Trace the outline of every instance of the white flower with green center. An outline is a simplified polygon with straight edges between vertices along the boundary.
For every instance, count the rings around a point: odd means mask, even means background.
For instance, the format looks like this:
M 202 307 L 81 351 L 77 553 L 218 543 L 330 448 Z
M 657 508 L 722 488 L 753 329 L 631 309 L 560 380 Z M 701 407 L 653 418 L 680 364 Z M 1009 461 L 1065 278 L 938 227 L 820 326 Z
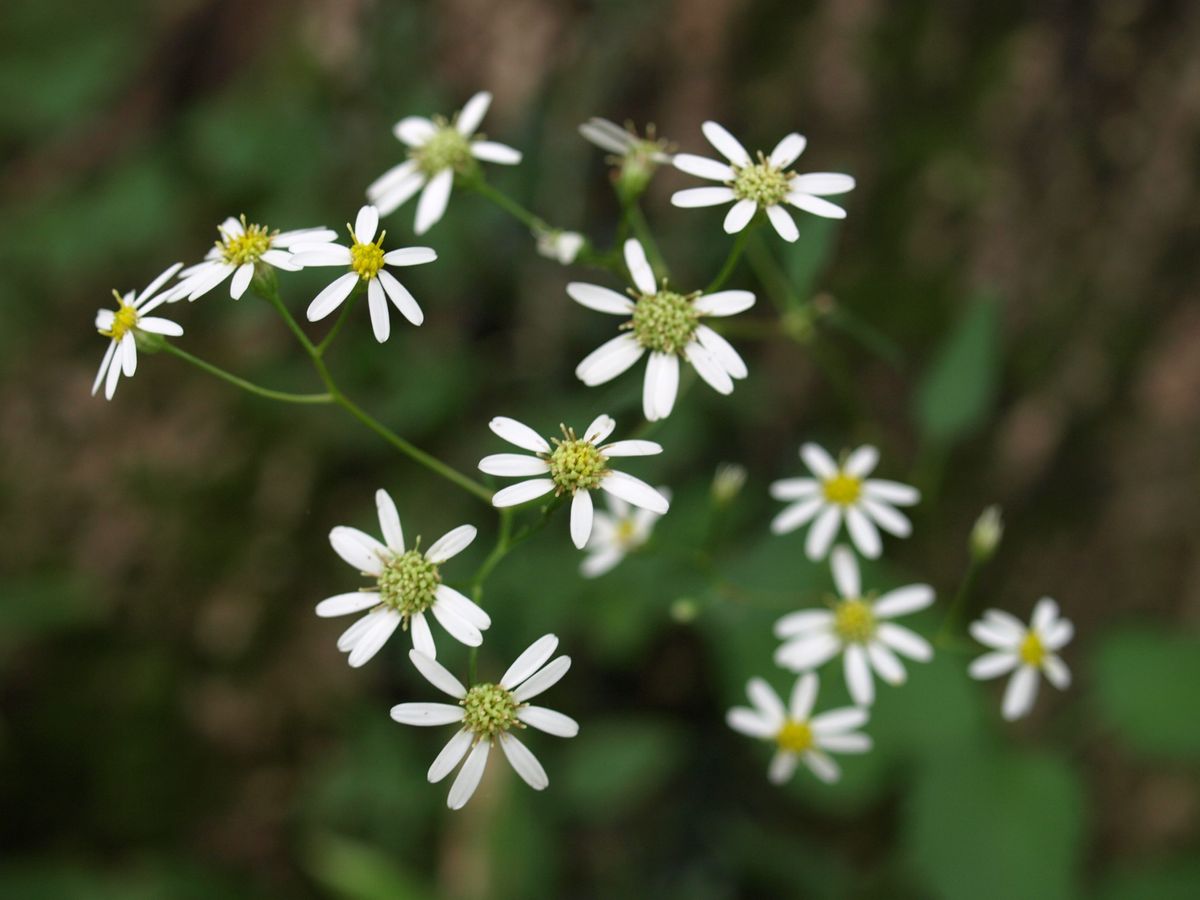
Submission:
M 393 131 L 397 139 L 409 147 L 409 159 L 388 170 L 367 188 L 367 198 L 384 215 L 391 214 L 420 190 L 414 228 L 416 235 L 422 235 L 441 219 L 446 209 L 456 173 L 460 175 L 474 173 L 479 161 L 515 165 L 521 161 L 521 153 L 506 145 L 483 139 L 476 132 L 492 100 L 491 93 L 481 92 L 471 97 L 457 116 L 449 122 L 440 116 L 433 119 L 416 116 L 405 117 L 395 125 Z
M 608 572 L 623 560 L 625 556 L 646 544 L 660 515 L 652 510 L 632 507 L 627 502 L 610 494 L 607 499 L 608 511 L 595 510 L 593 529 L 586 547 L 587 555 L 580 566 L 581 572 L 585 577 L 594 578 Z M 661 487 L 657 489 L 663 497 L 670 499 L 669 488 Z
M 755 677 L 748 682 L 747 693 L 753 707 L 735 707 L 727 712 L 727 725 L 744 735 L 774 743 L 776 751 L 768 767 L 768 778 L 774 785 L 789 781 L 801 761 L 823 782 L 834 783 L 840 776 L 840 769 L 829 753 L 865 753 L 872 748 L 871 737 L 856 731 L 867 723 L 870 714 L 865 709 L 850 707 L 836 709 L 812 716 L 819 688 L 818 677 L 813 673 L 807 673 L 795 681 L 787 707 L 765 680 Z
M 645 137 L 640 136 L 630 122 L 623 128 L 606 119 L 594 117 L 578 127 L 580 134 L 592 144 L 613 154 L 605 160 L 614 167 L 613 177 L 620 195 L 625 198 L 636 197 L 644 191 L 659 166 L 671 164 L 670 142 L 657 137 L 654 124 L 647 125 Z
M 561 426 L 563 437 L 553 439 L 553 446 L 529 427 L 511 418 L 495 417 L 488 425 L 502 439 L 535 454 L 531 456 L 509 453 L 489 455 L 480 461 L 479 469 L 488 474 L 506 477 L 536 476 L 498 491 L 493 497 L 493 505 L 498 508 L 520 505 L 548 494 L 571 495 L 570 531 L 576 548 L 585 548 L 592 531 L 594 515 L 591 491 L 598 488 L 619 499 L 660 515 L 667 513 L 669 502 L 659 491 L 637 478 L 609 467 L 609 460 L 613 458 L 653 455 L 663 452 L 659 443 L 643 440 L 627 440 L 601 444 L 615 429 L 615 421 L 609 415 L 599 415 L 580 437 L 566 425 Z
M 337 555 L 375 582 L 357 591 L 329 597 L 316 606 L 317 616 L 334 617 L 369 610 L 368 614 L 355 622 L 338 640 L 337 649 L 349 654 L 349 665 L 358 668 L 374 656 L 398 627 L 411 630 L 413 647 L 433 659 L 437 655 L 427 615 L 431 614 L 451 637 L 472 648 L 482 644 L 482 632 L 492 624 L 486 612 L 463 594 L 443 583 L 440 566 L 473 543 L 477 531 L 472 525 L 460 525 L 437 540 L 422 554 L 419 536 L 411 549 L 407 549 L 395 503 L 385 490 L 376 491 L 377 512 L 385 544 L 355 528 L 340 526 L 330 532 L 330 542 Z
M 846 193 L 855 187 L 855 180 L 850 175 L 831 173 L 798 174 L 787 171 L 805 149 L 807 139 L 796 133 L 789 134 L 778 143 L 768 157 L 760 152 L 754 160 L 740 142 L 716 122 L 706 121 L 701 128 L 705 137 L 729 162 L 723 162 L 691 154 L 677 154 L 674 158 L 675 168 L 698 177 L 723 183 L 721 187 L 706 187 L 681 190 L 672 196 L 673 205 L 686 208 L 733 204 L 724 221 L 724 230 L 730 234 L 741 232 L 759 209 L 764 210 L 774 228 L 781 237 L 790 242 L 798 240 L 798 230 L 786 204 L 825 218 L 845 218 L 845 210 L 821 197 Z
M 771 497 L 790 503 L 772 520 L 771 529 L 775 534 L 786 534 L 813 521 L 806 537 L 806 553 L 811 560 L 823 559 L 834 541 L 843 521 L 855 546 L 864 557 L 877 558 L 882 553 L 881 529 L 897 537 L 907 537 L 911 532 L 911 522 L 895 507 L 914 505 L 921 497 L 915 488 L 893 481 L 868 478 L 878 463 L 879 454 L 874 446 L 864 445 L 847 454 L 838 463 L 822 448 L 810 442 L 800 447 L 800 456 L 815 477 L 782 479 L 770 484 Z
M 1064 690 L 1071 684 L 1071 672 L 1057 653 L 1072 640 L 1074 632 L 1072 623 L 1061 616 L 1057 603 L 1049 597 L 1043 597 L 1036 604 L 1029 627 L 1007 612 L 991 609 L 969 627 L 971 636 L 992 650 L 973 660 L 968 672 L 975 679 L 990 679 L 1013 673 L 1007 685 L 1002 702 L 1002 715 L 1010 721 L 1027 715 L 1035 703 L 1040 673 L 1057 689 Z
M 409 291 L 387 270 L 387 266 L 404 267 L 429 263 L 437 259 L 436 251 L 427 247 L 409 247 L 385 251 L 383 245 L 386 232 L 377 233 L 379 217 L 377 208 L 369 205 L 359 209 L 354 226 L 347 225 L 351 240 L 350 246 L 328 242 L 296 244 L 294 261 L 302 267 L 327 266 L 347 267 L 348 271 L 323 289 L 310 304 L 306 313 L 308 320 L 314 322 L 324 319 L 341 306 L 360 282 L 366 282 L 369 310 L 375 338 L 382 344 L 390 335 L 389 299 L 406 319 L 417 327 L 423 323 L 423 312 Z
M 558 737 L 575 737 L 580 726 L 565 714 L 527 702 L 557 683 L 569 669 L 571 660 L 565 655 L 548 662 L 559 644 L 555 635 L 544 635 L 523 652 L 496 683 L 477 683 L 468 688 L 444 667 L 416 649 L 409 653 L 413 664 L 432 685 L 455 699 L 458 703 L 402 703 L 391 708 L 391 718 L 404 725 L 431 726 L 454 724 L 461 726 L 433 762 L 426 776 L 431 784 L 443 780 L 466 757 L 465 761 L 452 785 L 447 800 L 450 809 L 460 809 L 468 802 L 481 780 L 492 745 L 497 743 L 516 773 L 535 790 L 545 790 L 549 782 L 546 772 L 534 755 L 513 733 L 530 727 Z
M 183 334 L 183 328 L 170 320 L 147 315 L 172 297 L 172 291 L 157 293 L 179 270 L 182 264 L 177 262 L 159 275 L 141 293 L 129 292 L 123 295 L 114 290 L 113 295 L 116 301 L 116 309 L 103 309 L 98 311 L 95 318 L 95 326 L 100 335 L 108 339 L 109 343 L 90 392 L 95 395 L 103 382 L 106 399 L 112 400 L 121 374 L 132 378 L 137 368 L 137 338 L 139 334 L 178 336 Z
M 633 283 L 628 296 L 598 285 L 576 282 L 567 285 L 567 294 L 580 305 L 603 313 L 630 317 L 620 327 L 621 333 L 585 357 L 576 368 L 576 376 L 588 387 L 604 384 L 628 370 L 649 352 L 643 387 L 643 412 L 649 422 L 665 418 L 671 413 L 678 390 L 680 358 L 686 360 L 709 385 L 722 394 L 732 393 L 734 379 L 746 378 L 748 371 L 740 355 L 724 338 L 703 322 L 703 318 L 731 316 L 751 308 L 756 296 L 747 290 L 727 290 L 705 295 L 698 292 L 683 294 L 669 289 L 666 282 L 658 285 L 641 243 L 631 238 L 624 244 L 624 255 Z
M 190 302 L 211 291 L 231 276 L 230 297 L 239 300 L 250 284 L 258 267 L 263 265 L 286 271 L 297 271 L 301 267 L 292 261 L 292 248 L 301 243 L 322 243 L 334 240 L 337 233 L 324 227 L 301 229 L 284 232 L 272 231 L 265 226 L 247 222 L 243 215 L 239 218 L 228 217 L 218 228 L 219 237 L 202 262 L 180 271 L 180 281 L 173 292 L 172 299 L 187 298 Z
M 839 654 L 843 656 L 845 678 L 852 698 L 860 707 L 873 704 L 875 693 L 872 669 L 888 684 L 899 685 L 906 681 L 907 673 L 897 654 L 922 662 L 930 661 L 933 653 L 931 645 L 923 638 L 891 620 L 926 608 L 934 602 L 934 590 L 927 584 L 915 584 L 895 589 L 879 596 L 863 593 L 858 563 L 848 547 L 838 546 L 831 555 L 833 577 L 839 596 L 828 609 L 801 610 L 784 616 L 775 623 L 774 633 L 783 642 L 774 655 L 777 665 L 798 672 L 814 670 Z

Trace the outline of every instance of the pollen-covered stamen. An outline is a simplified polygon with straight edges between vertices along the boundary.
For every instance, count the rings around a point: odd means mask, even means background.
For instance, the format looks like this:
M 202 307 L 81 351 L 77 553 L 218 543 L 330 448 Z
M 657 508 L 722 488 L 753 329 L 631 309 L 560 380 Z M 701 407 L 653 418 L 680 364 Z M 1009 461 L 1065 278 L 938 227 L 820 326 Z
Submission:
M 399 612 L 406 618 L 416 613 L 424 612 L 432 606 L 436 599 L 436 591 L 441 582 L 438 566 L 426 559 L 419 549 L 414 549 L 395 555 L 385 562 L 383 570 L 378 577 L 378 589 L 382 603 Z
M 607 459 L 591 441 L 577 438 L 573 430 L 563 425 L 562 429 L 564 437 L 561 441 L 556 438 L 552 439 L 555 446 L 553 451 L 545 457 L 549 466 L 549 473 L 556 486 L 556 494 L 573 493 L 578 489 L 589 490 L 597 488 L 604 477 L 608 474 Z
M 1021 661 L 1027 665 L 1040 668 L 1045 660 L 1048 652 L 1036 631 L 1029 631 L 1022 641 L 1018 651 Z
M 759 151 L 757 163 L 735 169 L 734 179 L 729 184 L 738 200 L 751 200 L 761 207 L 767 207 L 777 205 L 783 202 L 789 192 L 792 175 L 771 164 L 763 154 Z
M 469 140 L 459 132 L 453 125 L 440 116 L 434 119 L 436 129 L 432 136 L 422 145 L 411 149 L 410 156 L 416 163 L 419 170 L 428 177 L 446 169 L 452 169 L 459 172 L 465 171 L 473 161 L 470 151 Z
M 861 479 L 848 474 L 843 470 L 839 470 L 835 475 L 824 480 L 822 487 L 823 494 L 828 502 L 846 506 L 854 503 L 860 498 L 862 483 Z
M 240 218 L 243 229 L 242 234 L 237 235 L 219 230 L 221 238 L 214 244 L 227 264 L 238 266 L 248 263 L 256 263 L 265 251 L 270 249 L 273 238 L 277 235 L 278 231 L 272 232 L 265 226 L 252 223 L 248 224 L 244 214 Z
M 699 321 L 699 315 L 692 302 L 700 296 L 700 292 L 682 294 L 668 290 L 665 280 L 661 290 L 654 294 L 641 294 L 631 291 L 631 295 L 636 299 L 631 320 L 622 327 L 631 330 L 640 345 L 652 351 L 673 354 L 682 354 L 686 346 L 691 342 Z
M 525 727 L 517 718 L 519 705 L 511 692 L 498 685 L 489 683 L 480 683 L 471 687 L 464 698 L 458 702 L 464 709 L 463 725 L 478 738 L 485 737 L 491 738 L 502 732 Z
M 814 744 L 813 736 L 811 728 L 807 722 L 787 720 L 776 736 L 777 747 L 782 751 L 793 753 L 802 753 L 812 748 Z
M 384 266 L 384 251 L 382 245 L 387 231 L 381 231 L 375 242 L 371 243 L 361 243 L 348 223 L 348 227 L 352 240 L 350 251 L 351 261 L 349 267 L 365 281 L 375 278 Z
M 873 637 L 876 627 L 876 619 L 870 604 L 861 598 L 848 598 L 840 601 L 836 606 L 834 612 L 834 631 L 845 643 L 865 643 Z
M 98 329 L 100 334 L 110 338 L 115 341 L 120 341 L 123 336 L 136 327 L 138 320 L 138 314 L 136 308 L 131 304 L 126 302 L 124 298 L 114 289 L 113 294 L 117 301 L 117 309 L 111 324 L 108 329 Z

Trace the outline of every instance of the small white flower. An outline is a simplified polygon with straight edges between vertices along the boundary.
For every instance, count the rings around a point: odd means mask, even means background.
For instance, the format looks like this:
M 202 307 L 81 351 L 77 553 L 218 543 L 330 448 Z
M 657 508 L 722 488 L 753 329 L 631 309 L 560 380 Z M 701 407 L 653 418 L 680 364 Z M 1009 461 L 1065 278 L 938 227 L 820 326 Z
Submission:
M 415 649 L 409 653 L 413 664 L 430 683 L 459 702 L 455 703 L 403 703 L 391 708 L 391 718 L 404 725 L 433 726 L 462 723 L 460 727 L 433 762 L 426 776 L 431 784 L 443 780 L 466 756 L 466 761 L 451 786 L 447 802 L 450 809 L 460 809 L 467 803 L 481 780 L 492 744 L 497 743 L 518 775 L 535 790 L 545 790 L 549 782 L 545 770 L 533 754 L 511 733 L 529 726 L 557 737 L 575 737 L 580 726 L 566 715 L 544 707 L 529 705 L 528 701 L 557 683 L 570 668 L 571 658 L 562 655 L 547 664 L 559 641 L 550 633 L 537 640 L 518 657 L 497 683 L 476 683 L 468 689 L 442 665 Z
M 593 116 L 589 121 L 579 126 L 579 132 L 588 141 L 594 145 L 613 154 L 622 161 L 629 158 L 640 157 L 653 164 L 670 164 L 672 160 L 671 154 L 666 152 L 667 142 L 656 137 L 653 125 L 648 126 L 646 137 L 640 137 L 630 124 L 623 128 L 609 120 Z
M 845 707 L 810 716 L 817 697 L 819 685 L 816 674 L 810 672 L 799 677 L 794 685 L 786 709 L 778 694 L 761 678 L 752 678 L 747 685 L 747 694 L 754 707 L 735 707 L 727 713 L 727 724 L 736 731 L 751 737 L 774 742 L 777 749 L 768 767 L 768 779 L 775 784 L 781 784 L 791 779 L 798 763 L 802 761 L 822 782 L 833 783 L 840 777 L 840 769 L 828 753 L 865 753 L 873 747 L 870 737 L 855 730 L 867 724 L 869 712 L 863 708 Z
M 745 378 L 748 373 L 744 361 L 730 343 L 701 321 L 705 317 L 732 316 L 752 307 L 756 296 L 747 290 L 727 290 L 705 295 L 698 292 L 684 295 L 668 289 L 666 282 L 658 286 L 641 244 L 633 238 L 624 244 L 624 256 L 634 284 L 627 296 L 598 285 L 576 282 L 567 285 L 567 294 L 579 304 L 602 313 L 631 317 L 620 326 L 622 333 L 586 356 L 576 368 L 576 376 L 588 387 L 603 384 L 625 372 L 649 351 L 643 389 L 643 412 L 649 422 L 665 418 L 671 413 L 678 389 L 680 357 L 686 360 L 709 385 L 722 394 L 732 393 L 734 379 Z
M 585 237 L 577 232 L 554 230 L 544 230 L 535 234 L 537 251 L 541 256 L 555 260 L 563 265 L 569 265 L 574 262 L 585 243 Z
M 384 266 L 404 267 L 429 263 L 437 259 L 436 251 L 427 247 L 409 247 L 385 251 L 382 246 L 386 231 L 380 233 L 376 240 L 379 216 L 376 207 L 368 205 L 359 209 L 354 226 L 347 225 L 351 239 L 350 247 L 330 242 L 296 244 L 294 261 L 303 267 L 324 266 L 342 266 L 350 268 L 320 292 L 309 305 L 306 315 L 309 321 L 315 322 L 327 317 L 344 303 L 359 281 L 366 282 L 370 315 L 375 338 L 382 344 L 390 335 L 389 298 L 407 320 L 417 327 L 423 323 L 423 312 L 409 291 Z
M 815 519 L 806 537 L 806 553 L 810 559 L 819 560 L 827 554 L 844 520 L 851 539 L 859 551 L 868 558 L 877 558 L 883 549 L 879 528 L 898 537 L 907 537 L 911 532 L 911 522 L 894 507 L 914 505 L 921 497 L 915 488 L 893 481 L 867 478 L 877 464 L 879 456 L 876 447 L 864 445 L 849 453 L 838 464 L 822 447 L 807 442 L 800 448 L 800 456 L 815 477 L 782 479 L 770 484 L 771 497 L 790 503 L 772 520 L 771 529 L 776 535 L 788 533 Z
M 816 669 L 839 653 L 843 653 L 844 673 L 850 693 L 857 705 L 870 706 L 875 696 L 872 669 L 887 683 L 898 686 L 906 680 L 907 673 L 896 653 L 924 663 L 932 658 L 932 648 L 927 640 L 890 620 L 927 608 L 934 600 L 934 590 L 927 584 L 914 584 L 892 590 L 877 598 L 863 593 L 857 561 L 847 547 L 834 548 L 831 558 L 833 577 L 840 597 L 830 610 L 801 610 L 784 616 L 775 623 L 774 633 L 784 642 L 776 651 L 775 660 L 778 665 L 797 672 Z
M 285 271 L 297 271 L 301 267 L 293 262 L 291 249 L 299 243 L 322 243 L 331 241 L 337 236 L 333 230 L 319 227 L 274 233 L 264 226 L 247 222 L 243 214 L 238 220 L 230 216 L 218 228 L 220 237 L 206 255 L 205 260 L 180 272 L 180 282 L 172 291 L 172 300 L 185 297 L 192 301 L 214 289 L 232 275 L 230 294 L 232 299 L 240 299 L 252 281 L 257 265 L 261 263 Z
M 468 173 L 476 167 L 476 160 L 511 165 L 519 164 L 522 157 L 520 152 L 506 145 L 483 139 L 475 134 L 492 100 L 491 93 L 480 92 L 472 96 L 453 120 L 412 116 L 400 120 L 393 129 L 396 138 L 409 147 L 409 159 L 388 170 L 367 188 L 367 198 L 384 215 L 390 214 L 423 188 L 417 207 L 414 229 L 417 235 L 423 234 L 441 219 L 446 209 L 456 173 Z
M 807 139 L 796 133 L 791 133 L 781 140 L 767 157 L 760 152 L 756 163 L 740 142 L 716 122 L 706 121 L 701 128 L 706 139 L 727 159 L 728 163 L 690 154 L 677 154 L 674 158 L 674 167 L 689 174 L 723 183 L 723 187 L 705 187 L 682 190 L 672 195 L 672 204 L 678 207 L 700 207 L 734 203 L 724 221 L 724 230 L 731 234 L 742 231 L 759 209 L 764 210 L 778 234 L 790 243 L 798 239 L 798 230 L 784 203 L 819 216 L 830 218 L 845 218 L 845 210 L 821 197 L 845 193 L 855 188 L 855 180 L 850 175 L 830 173 L 798 174 L 786 171 L 805 149 Z
M 376 491 L 377 511 L 385 544 L 355 528 L 338 526 L 330 532 L 330 543 L 337 554 L 365 576 L 375 579 L 374 586 L 327 598 L 316 606 L 317 616 L 331 617 L 371 610 L 342 634 L 336 647 L 349 655 L 349 665 L 358 668 L 374 656 L 398 627 L 411 628 L 413 647 L 433 659 L 437 654 L 427 616 L 430 612 L 449 635 L 465 645 L 477 648 L 482 642 L 482 632 L 491 626 L 491 619 L 479 606 L 458 591 L 441 582 L 440 566 L 470 545 L 476 537 L 476 527 L 463 524 L 444 535 L 421 554 L 419 536 L 413 549 L 406 549 L 396 505 L 385 490 Z
M 646 508 L 634 509 L 625 501 L 613 495 L 607 497 L 608 512 L 595 510 L 593 529 L 586 547 L 587 555 L 579 568 L 585 577 L 594 578 L 606 573 L 616 566 L 629 553 L 642 547 L 649 539 L 660 514 Z M 669 499 L 669 490 L 661 486 L 658 490 L 663 497 Z
M 502 489 L 493 496 L 493 506 L 500 508 L 519 505 L 550 493 L 572 495 L 570 526 L 572 542 L 582 550 L 591 535 L 594 517 L 591 491 L 600 488 L 612 496 L 660 515 L 668 511 L 669 501 L 658 491 L 636 477 L 608 468 L 610 458 L 653 455 L 663 452 L 660 444 L 645 440 L 626 440 L 600 445 L 615 429 L 615 421 L 609 415 L 599 415 L 580 438 L 573 430 L 562 425 L 563 439 L 553 438 L 554 447 L 529 427 L 510 418 L 497 416 L 488 424 L 492 431 L 506 441 L 535 454 L 531 456 L 509 453 L 489 455 L 480 461 L 479 469 L 488 474 L 508 477 L 537 476 Z
M 116 310 L 103 309 L 98 311 L 95 320 L 95 327 L 100 334 L 109 339 L 109 344 L 101 363 L 91 391 L 94 397 L 103 381 L 106 399 L 112 400 L 121 373 L 130 378 L 135 374 L 137 363 L 136 335 L 140 332 L 160 335 L 181 336 L 184 329 L 173 321 L 146 315 L 171 298 L 171 291 L 157 293 L 169 279 L 178 272 L 182 264 L 177 262 L 159 275 L 140 294 L 130 291 L 123 296 L 114 290 L 113 294 L 117 302 Z
M 1071 684 L 1071 672 L 1057 653 L 1073 638 L 1074 628 L 1070 621 L 1061 617 L 1057 603 L 1049 597 L 1042 597 L 1035 606 L 1029 627 L 1005 611 L 990 609 L 969 627 L 970 633 L 979 642 L 993 650 L 975 659 L 969 667 L 969 674 L 976 679 L 991 679 L 1013 672 L 1004 694 L 1001 710 L 1004 718 L 1011 721 L 1028 714 L 1036 698 L 1040 671 L 1057 689 L 1064 690 Z

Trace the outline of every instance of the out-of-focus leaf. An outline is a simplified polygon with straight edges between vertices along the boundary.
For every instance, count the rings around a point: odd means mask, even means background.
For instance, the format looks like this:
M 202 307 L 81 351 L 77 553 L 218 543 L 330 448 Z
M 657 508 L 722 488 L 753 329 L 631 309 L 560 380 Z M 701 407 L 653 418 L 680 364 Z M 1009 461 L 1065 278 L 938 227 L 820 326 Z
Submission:
M 430 900 L 437 895 L 419 879 L 409 874 L 393 858 L 376 848 L 341 837 L 327 835 L 314 840 L 307 856 L 307 866 L 314 878 L 336 896 L 353 900 Z
M 1096 701 L 1102 714 L 1132 748 L 1148 755 L 1194 760 L 1200 753 L 1200 713 L 1194 700 L 1189 704 L 1180 702 L 1200 681 L 1200 640 L 1191 635 L 1149 630 L 1113 632 L 1100 643 L 1093 658 Z
M 572 741 L 559 782 L 566 805 L 584 816 L 603 821 L 625 813 L 660 787 L 671 774 L 681 756 L 683 737 L 668 724 L 647 719 L 622 719 L 588 721 L 579 739 Z
M 15 644 L 57 631 L 95 622 L 103 612 L 103 607 L 96 597 L 89 595 L 84 584 L 76 579 L 61 575 L 31 576 L 6 580 L 0 584 L 0 660 L 6 655 Z
M 1194 859 L 1177 860 L 1148 867 L 1124 867 L 1109 873 L 1103 878 L 1094 896 L 1096 900 L 1192 900 L 1200 889 L 1200 860 Z
M 807 301 L 815 291 L 818 280 L 831 257 L 839 224 L 835 220 L 813 216 L 801 215 L 799 225 L 800 237 L 795 243 L 783 246 L 784 264 L 792 289 L 801 302 Z M 767 240 L 774 240 L 772 234 Z

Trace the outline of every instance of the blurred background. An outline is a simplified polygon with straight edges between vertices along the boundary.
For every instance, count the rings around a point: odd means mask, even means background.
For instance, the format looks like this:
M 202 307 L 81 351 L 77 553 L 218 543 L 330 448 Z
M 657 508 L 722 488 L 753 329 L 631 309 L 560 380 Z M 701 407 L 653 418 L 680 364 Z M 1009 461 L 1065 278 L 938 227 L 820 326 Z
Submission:
M 73 0 L 43 0 L 0 9 L 0 247 L 3 254 L 0 409 L 0 896 L 23 898 L 501 897 L 1182 898 L 1200 894 L 1200 640 L 1200 306 L 1197 302 L 1200 219 L 1200 6 L 1188 2 L 954 3 L 853 0 L 558 3 L 538 0 L 419 3 L 184 0 L 82 6 Z M 403 635 L 357 672 L 333 646 L 347 622 L 316 619 L 314 603 L 358 584 L 326 543 L 335 523 L 375 530 L 373 490 L 391 490 L 410 535 L 476 522 L 482 539 L 444 574 L 465 582 L 495 537 L 493 512 L 395 454 L 336 408 L 281 407 L 238 392 L 164 355 L 146 356 L 111 404 L 87 395 L 104 347 L 91 322 L 112 291 L 141 287 L 173 260 L 197 261 L 231 213 L 283 229 L 350 221 L 370 180 L 403 157 L 389 129 L 404 114 L 450 113 L 479 88 L 496 95 L 483 130 L 526 153 L 521 167 L 488 167 L 489 178 L 549 221 L 609 246 L 619 212 L 602 155 L 575 132 L 590 115 L 654 124 L 681 150 L 710 154 L 698 126 L 713 117 L 764 151 L 791 129 L 810 137 L 799 171 L 848 171 L 858 179 L 844 224 L 800 216 L 800 243 L 767 242 L 798 299 L 786 337 L 766 296 L 745 318 L 762 332 L 735 338 L 752 370 L 731 399 L 697 388 L 655 434 L 668 452 L 628 468 L 676 493 L 651 549 L 593 583 L 580 578 L 562 519 L 498 567 L 484 596 L 495 620 L 479 664 L 493 678 L 538 634 L 557 632 L 576 665 L 545 701 L 581 720 L 579 738 L 529 737 L 552 780 L 544 794 L 528 790 L 498 759 L 466 811 L 453 815 L 423 774 L 449 731 L 402 728 L 387 717 L 392 703 L 433 697 L 408 663 Z M 890 542 L 869 584 L 933 583 L 942 602 L 914 624 L 931 636 L 966 569 L 969 526 L 987 503 L 1003 505 L 1008 533 L 971 599 L 1026 617 L 1039 595 L 1056 596 L 1079 634 L 1064 654 L 1077 679 L 1065 695 L 1044 687 L 1032 718 L 1008 727 L 999 718 L 999 686 L 966 679 L 967 651 L 944 651 L 880 697 L 869 726 L 877 750 L 845 761 L 843 783 L 824 787 L 802 772 L 782 790 L 765 782 L 769 748 L 729 732 L 722 718 L 755 673 L 785 691 L 791 678 L 773 668 L 771 622 L 830 591 L 827 570 L 802 559 L 802 534 L 772 538 L 767 483 L 801 471 L 796 448 L 810 438 L 835 449 L 868 440 L 882 447 L 881 475 L 921 486 L 913 539 Z M 407 272 L 428 319 L 377 346 L 360 306 L 329 357 L 344 389 L 399 432 L 465 471 L 502 445 L 484 427 L 493 414 L 515 415 L 545 432 L 612 411 L 621 433 L 639 422 L 640 371 L 588 392 L 571 375 L 575 363 L 610 334 L 612 322 L 570 303 L 563 286 L 574 278 L 618 286 L 610 276 L 539 259 L 529 232 L 480 197 L 456 191 L 444 222 L 415 242 L 412 202 L 386 220 L 390 241 L 435 245 L 439 262 Z M 218 291 L 170 309 L 188 349 L 264 384 L 304 392 L 320 386 L 267 303 Z M 643 204 L 681 288 L 707 284 L 729 247 L 716 210 L 674 210 L 667 198 L 694 178 L 660 171 Z M 748 484 L 728 508 L 714 510 L 708 485 L 720 461 L 744 463 Z M 283 278 L 285 299 L 297 315 L 329 277 L 322 269 Z M 821 707 L 845 701 L 840 670 L 824 669 Z M 689 547 L 712 540 L 714 577 L 692 566 Z M 745 264 L 728 286 L 756 288 Z

